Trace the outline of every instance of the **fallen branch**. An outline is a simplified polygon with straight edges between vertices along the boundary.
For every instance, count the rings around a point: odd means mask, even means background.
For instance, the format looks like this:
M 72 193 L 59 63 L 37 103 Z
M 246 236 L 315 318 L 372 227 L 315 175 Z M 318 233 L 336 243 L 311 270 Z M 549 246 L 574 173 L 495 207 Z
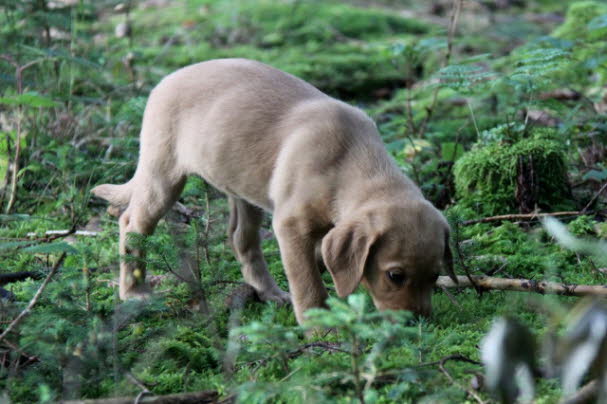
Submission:
M 147 395 L 139 398 L 139 403 L 170 404 L 204 404 L 217 403 L 219 395 L 216 391 L 201 391 L 197 392 L 193 392 L 157 396 Z M 61 401 L 62 404 L 133 404 L 138 397 L 114 397 L 116 398 L 95 399 L 79 400 Z
M 65 251 L 59 258 L 53 267 L 34 296 L 31 300 L 26 308 L 13 320 L 0 336 L 0 342 L 23 320 L 30 312 L 40 297 L 53 276 L 57 271 L 63 262 L 66 256 Z
M 65 237 L 70 235 L 95 237 L 100 233 L 96 231 L 80 230 L 76 230 L 74 231 L 67 229 L 64 230 L 49 230 L 44 233 L 45 236 L 52 236 Z M 26 233 L 27 237 L 36 237 L 38 233 L 32 232 Z
M 504 290 L 524 292 L 533 292 L 543 294 L 555 294 L 567 296 L 575 296 L 579 297 L 588 296 L 594 296 L 607 297 L 607 285 L 585 285 L 567 284 L 545 281 L 538 281 L 526 279 L 511 279 L 481 276 L 471 276 L 475 284 L 483 290 Z M 457 276 L 458 284 L 456 284 L 447 276 L 440 276 L 437 281 L 436 286 L 443 288 L 464 288 L 473 287 L 472 282 L 465 276 Z
M 528 221 L 537 220 L 546 217 L 576 216 L 587 214 L 589 212 L 583 211 L 561 211 L 563 212 L 541 213 L 519 214 L 515 214 L 501 215 L 482 218 L 477 219 L 467 220 L 460 223 L 463 225 L 470 225 L 480 223 L 487 223 L 501 221 L 514 221 L 518 220 L 523 221 Z
M 24 248 L 28 247 L 37 243 L 49 243 L 58 239 L 67 237 L 76 233 L 77 231 L 74 225 L 72 228 L 68 230 L 52 231 L 46 232 L 44 237 L 36 237 L 36 233 L 32 232 L 27 233 L 27 237 L 15 238 L 6 238 L 7 240 L 16 241 L 31 241 L 31 243 L 24 244 L 19 246 L 18 248 Z
M 21 281 L 30 278 L 36 279 L 40 278 L 40 274 L 38 272 L 26 271 L 19 272 L 4 274 L 0 274 L 0 286 L 5 284 L 10 283 Z

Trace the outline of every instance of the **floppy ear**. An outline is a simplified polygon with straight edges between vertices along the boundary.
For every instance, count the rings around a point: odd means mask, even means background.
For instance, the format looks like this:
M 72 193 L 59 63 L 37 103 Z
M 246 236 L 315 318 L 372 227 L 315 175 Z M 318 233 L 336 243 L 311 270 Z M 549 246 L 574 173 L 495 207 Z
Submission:
M 347 296 L 353 292 L 361 281 L 369 252 L 372 245 L 376 238 L 367 227 L 361 223 L 345 223 L 336 225 L 323 239 L 321 250 L 323 260 L 328 270 L 332 277 L 338 294 L 341 298 Z
M 453 263 L 453 258 L 449 242 L 449 232 L 445 232 L 444 251 L 444 264 L 447 274 L 455 284 L 459 284 L 457 278 L 454 272 Z

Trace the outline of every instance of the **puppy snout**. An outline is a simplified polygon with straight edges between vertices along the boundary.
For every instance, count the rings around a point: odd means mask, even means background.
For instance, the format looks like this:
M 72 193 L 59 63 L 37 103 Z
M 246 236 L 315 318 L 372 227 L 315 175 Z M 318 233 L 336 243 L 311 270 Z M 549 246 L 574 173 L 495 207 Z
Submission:
M 432 307 L 431 302 L 427 299 L 423 299 L 423 300 L 416 302 L 413 306 L 411 311 L 415 314 L 416 317 L 430 317 L 432 313 Z

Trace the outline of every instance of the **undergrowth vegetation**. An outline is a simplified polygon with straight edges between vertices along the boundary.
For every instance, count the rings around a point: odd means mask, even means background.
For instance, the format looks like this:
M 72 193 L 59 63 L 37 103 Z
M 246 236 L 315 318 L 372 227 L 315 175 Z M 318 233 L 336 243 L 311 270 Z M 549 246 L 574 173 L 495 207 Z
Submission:
M 165 74 L 188 64 L 219 57 L 244 57 L 263 61 L 311 82 L 325 92 L 361 107 L 375 119 L 387 149 L 400 167 L 450 219 L 457 274 L 547 280 L 565 284 L 607 285 L 606 241 L 607 121 L 607 3 L 600 1 L 452 1 L 186 0 L 78 1 L 6 0 L 0 2 L 0 255 L 0 335 L 0 373 L 0 402 L 26 403 L 119 396 L 155 395 L 206 391 L 218 398 L 246 402 L 365 402 L 484 402 L 496 399 L 484 386 L 479 345 L 497 316 L 509 316 L 539 339 L 567 338 L 567 311 L 576 304 L 580 319 L 604 309 L 577 303 L 580 298 L 508 291 L 436 288 L 433 316 L 419 319 L 400 312 L 376 312 L 363 289 L 346 299 L 330 298 L 328 310 L 314 310 L 307 326 L 298 327 L 291 308 L 255 302 L 241 282 L 240 268 L 225 238 L 228 207 L 224 197 L 199 178 L 190 178 L 178 202 L 151 236 L 137 241 L 148 245 L 147 267 L 155 298 L 145 302 L 118 300 L 116 285 L 118 263 L 117 224 L 102 202 L 91 198 L 90 189 L 98 183 L 124 183 L 134 172 L 142 114 L 149 91 Z M 269 218 L 264 222 L 263 248 L 270 270 L 283 290 L 288 288 Z M 535 402 L 556 403 L 562 394 L 557 370 L 536 379 Z M 533 213 L 569 211 L 561 217 L 566 227 L 539 224 Z M 527 219 L 475 222 L 486 215 L 531 214 Z M 549 361 L 542 357 L 539 366 L 546 370 Z M 34 297 L 36 304 L 19 319 Z

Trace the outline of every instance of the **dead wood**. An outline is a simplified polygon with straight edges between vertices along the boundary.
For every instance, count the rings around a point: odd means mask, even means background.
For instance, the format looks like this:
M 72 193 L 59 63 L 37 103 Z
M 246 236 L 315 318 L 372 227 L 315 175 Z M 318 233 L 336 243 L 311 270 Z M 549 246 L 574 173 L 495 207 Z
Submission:
M 65 251 L 59 258 L 53 267 L 34 296 L 31 300 L 26 308 L 18 315 L 0 335 L 0 341 L 2 341 L 30 312 L 40 297 L 53 276 L 57 271 L 63 262 L 66 256 Z
M 467 220 L 460 223 L 463 225 L 470 225 L 480 223 L 486 223 L 502 221 L 528 221 L 537 220 L 546 217 L 576 216 L 584 215 L 590 213 L 583 211 L 561 211 L 563 212 L 541 213 L 517 214 L 500 215 L 476 219 Z
M 38 279 L 41 277 L 39 273 L 30 271 L 22 271 L 24 272 L 19 272 L 4 274 L 0 274 L 0 286 L 5 284 L 10 283 L 21 281 L 29 278 Z
M 99 233 L 98 231 L 84 230 L 78 230 L 62 229 L 60 230 L 49 230 L 45 231 L 44 235 L 49 236 L 66 237 L 70 235 L 90 237 L 96 237 Z M 27 237 L 35 237 L 38 235 L 34 232 L 26 233 Z M 43 240 L 47 240 L 46 236 Z
M 533 292 L 543 294 L 555 294 L 567 296 L 574 296 L 578 297 L 589 296 L 607 297 L 607 285 L 584 285 L 568 284 L 545 281 L 540 281 L 525 279 L 512 279 L 482 276 L 471 276 L 477 286 L 486 291 L 493 290 L 503 290 L 525 292 Z M 457 276 L 458 284 L 456 284 L 447 276 L 440 276 L 436 285 L 442 288 L 464 288 L 473 287 L 472 282 L 465 276 Z
M 144 395 L 138 399 L 138 403 L 170 404 L 204 404 L 219 403 L 219 394 L 215 391 L 200 391 L 198 392 L 192 392 L 157 396 L 149 395 Z M 61 401 L 62 404 L 133 404 L 137 399 L 137 397 L 114 397 L 116 398 L 95 399 L 79 400 Z

